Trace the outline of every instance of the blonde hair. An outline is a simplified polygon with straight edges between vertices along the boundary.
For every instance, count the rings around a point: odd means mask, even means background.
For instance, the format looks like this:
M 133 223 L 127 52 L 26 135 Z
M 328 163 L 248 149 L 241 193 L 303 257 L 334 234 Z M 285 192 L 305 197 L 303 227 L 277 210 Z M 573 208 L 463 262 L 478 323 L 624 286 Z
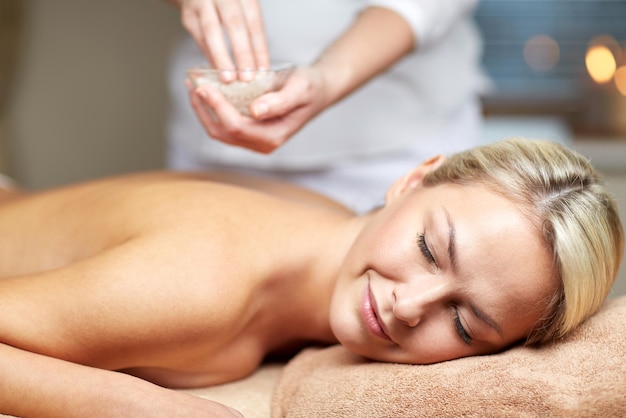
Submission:
M 553 253 L 554 272 L 560 285 L 559 289 L 548 304 L 544 317 L 529 334 L 526 340 L 527 344 L 548 342 L 565 335 L 598 310 L 606 298 L 616 278 L 623 254 L 624 244 L 623 231 L 616 205 L 598 174 L 587 159 L 575 152 L 559 144 L 546 141 L 511 138 L 456 154 L 447 159 L 439 168 L 425 176 L 423 183 L 426 187 L 444 183 L 467 184 L 481 184 L 517 203 L 528 212 L 529 217 L 535 224 L 545 244 Z

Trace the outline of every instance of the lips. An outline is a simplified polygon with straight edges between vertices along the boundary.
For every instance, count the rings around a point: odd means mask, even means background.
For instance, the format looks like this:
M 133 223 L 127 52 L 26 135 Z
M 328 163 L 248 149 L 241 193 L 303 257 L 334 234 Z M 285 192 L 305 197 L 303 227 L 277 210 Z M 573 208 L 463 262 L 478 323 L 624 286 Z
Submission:
M 363 293 L 361 304 L 361 315 L 367 328 L 371 333 L 384 340 L 391 340 L 384 330 L 384 326 L 378 315 L 378 311 L 375 299 L 371 291 L 368 281 Z

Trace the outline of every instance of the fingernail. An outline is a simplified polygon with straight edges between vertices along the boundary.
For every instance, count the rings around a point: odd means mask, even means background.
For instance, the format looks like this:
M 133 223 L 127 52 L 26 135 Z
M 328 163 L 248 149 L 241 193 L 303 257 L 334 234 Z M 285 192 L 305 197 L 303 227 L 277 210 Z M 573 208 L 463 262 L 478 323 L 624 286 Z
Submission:
M 209 98 L 209 95 L 207 91 L 202 89 L 197 89 L 196 92 L 200 97 L 206 100 Z
M 235 75 L 234 71 L 230 70 L 225 70 L 220 72 L 220 78 L 222 81 L 227 83 L 232 81 L 235 79 Z
M 264 116 L 269 110 L 269 108 L 267 104 L 263 102 L 256 104 L 253 107 L 253 112 L 256 118 L 260 118 Z
M 255 75 L 255 70 L 251 68 L 243 68 L 239 73 L 241 80 L 245 82 L 249 82 L 253 80 Z

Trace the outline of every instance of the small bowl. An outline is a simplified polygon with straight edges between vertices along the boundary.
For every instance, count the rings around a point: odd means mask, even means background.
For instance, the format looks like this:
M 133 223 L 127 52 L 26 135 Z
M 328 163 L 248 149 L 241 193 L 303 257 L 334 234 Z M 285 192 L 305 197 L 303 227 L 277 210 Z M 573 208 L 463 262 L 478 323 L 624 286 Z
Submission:
M 282 87 L 289 76 L 295 68 L 294 64 L 286 63 L 274 65 L 269 69 L 246 69 L 220 70 L 209 67 L 201 66 L 191 68 L 187 70 L 187 76 L 196 88 L 204 85 L 208 85 L 219 90 L 226 99 L 243 115 L 250 116 L 250 105 L 257 98 L 266 93 L 278 90 Z M 235 81 L 224 82 L 224 74 L 228 74 Z

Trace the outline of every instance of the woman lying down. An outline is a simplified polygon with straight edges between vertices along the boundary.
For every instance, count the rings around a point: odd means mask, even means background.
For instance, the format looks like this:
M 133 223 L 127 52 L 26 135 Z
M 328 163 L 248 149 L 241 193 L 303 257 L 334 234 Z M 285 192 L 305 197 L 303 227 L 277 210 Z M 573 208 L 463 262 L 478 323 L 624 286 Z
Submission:
M 423 364 L 497 352 L 518 343 L 544 343 L 563 336 L 599 309 L 612 285 L 623 254 L 623 233 L 615 204 L 586 159 L 558 145 L 541 141 L 507 140 L 446 158 L 436 157 L 424 162 L 389 188 L 384 206 L 360 217 L 332 201 L 292 186 L 230 176 L 171 173 L 152 173 L 113 178 L 37 193 L 3 192 L 0 208 L 0 412 L 20 416 L 240 416 L 227 406 L 166 388 L 205 386 L 239 379 L 253 372 L 267 355 L 296 350 L 308 344 L 342 344 L 356 353 L 376 361 Z

